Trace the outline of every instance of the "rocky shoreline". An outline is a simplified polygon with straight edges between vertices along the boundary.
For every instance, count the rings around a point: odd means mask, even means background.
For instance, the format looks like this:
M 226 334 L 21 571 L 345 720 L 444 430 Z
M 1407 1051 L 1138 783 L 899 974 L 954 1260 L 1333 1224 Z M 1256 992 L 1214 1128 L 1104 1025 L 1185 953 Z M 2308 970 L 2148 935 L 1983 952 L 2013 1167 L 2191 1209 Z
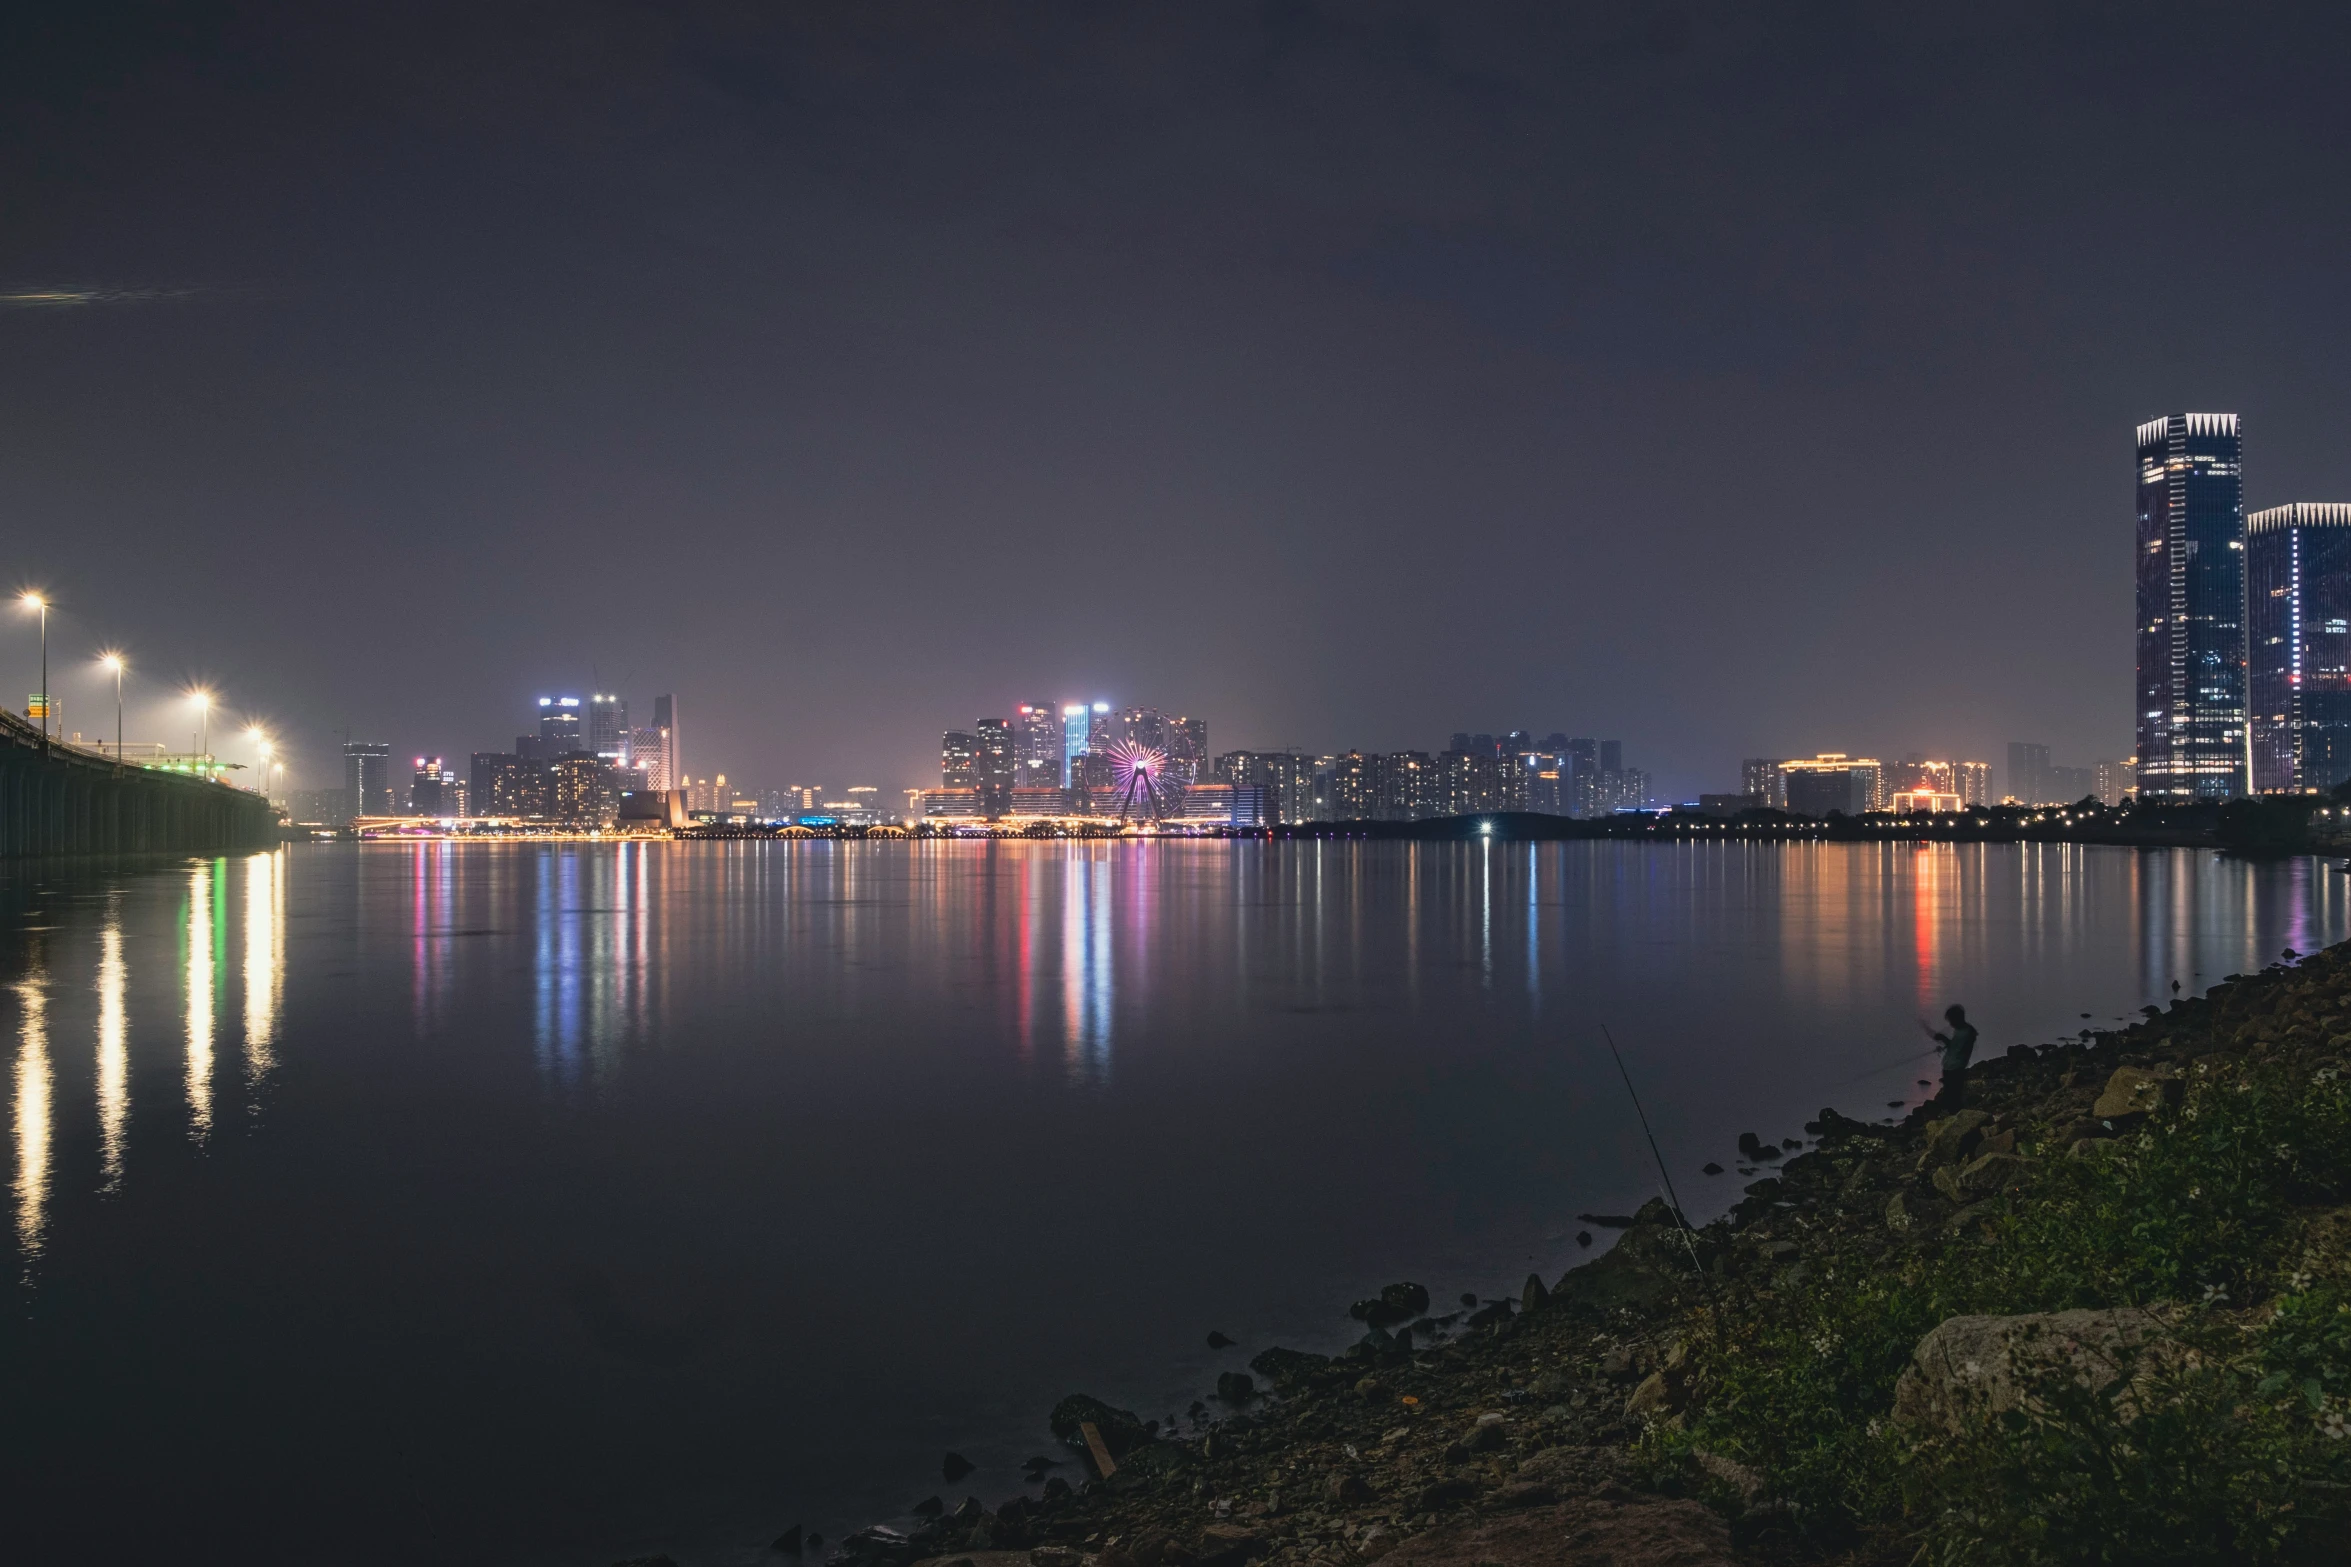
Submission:
M 2345 1535 L 2338 1439 L 2351 1429 L 2351 1149 L 2325 1148 L 2351 1121 L 2351 946 L 2232 979 L 2126 1027 L 1977 1063 L 1964 1109 L 1871 1125 L 1824 1110 L 1798 1140 L 1741 1139 L 1742 1170 L 1760 1175 L 1730 1214 L 1693 1231 L 1653 1200 L 1606 1253 L 1550 1282 L 1530 1275 L 1519 1299 L 1433 1305 L 1419 1284 L 1399 1283 L 1355 1307 L 1364 1338 L 1341 1357 L 1264 1349 L 1177 1433 L 1080 1395 L 1057 1405 L 1050 1424 L 1067 1451 L 1031 1467 L 1041 1489 L 994 1507 L 928 1498 L 910 1530 L 874 1526 L 838 1543 L 830 1556 L 848 1567 L 1274 1567 L 1708 1564 L 1761 1560 L 1879 1563 L 2090 1559 L 2066 1544 L 2067 1518 L 2104 1540 L 2231 1463 L 2278 1467 L 2286 1490 L 2237 1487 L 2160 1525 L 2184 1554 L 2099 1553 L 2096 1560 L 2331 1560 Z M 2161 1416 L 2207 1445 L 2147 1480 Z M 2033 1467 L 2076 1436 L 2089 1443 L 2055 1471 Z M 2080 1453 L 2124 1453 L 2081 1484 Z

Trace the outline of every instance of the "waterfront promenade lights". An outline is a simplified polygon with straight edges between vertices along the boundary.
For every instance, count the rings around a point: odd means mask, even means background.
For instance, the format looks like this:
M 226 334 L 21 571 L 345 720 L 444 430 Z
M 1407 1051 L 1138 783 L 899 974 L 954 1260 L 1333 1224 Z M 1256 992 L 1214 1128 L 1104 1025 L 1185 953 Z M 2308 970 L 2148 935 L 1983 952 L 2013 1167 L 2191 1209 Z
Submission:
M 44 751 L 49 745 L 49 720 L 52 704 L 48 693 L 46 619 L 49 605 L 43 595 L 29 591 L 22 594 L 21 601 L 25 606 L 38 612 L 40 625 L 41 659 L 40 697 L 42 710 L 42 736 Z
M 118 769 L 124 761 L 123 682 L 128 663 L 119 652 L 109 651 L 100 655 L 99 664 L 113 674 L 116 689 L 117 705 L 117 733 L 116 760 Z

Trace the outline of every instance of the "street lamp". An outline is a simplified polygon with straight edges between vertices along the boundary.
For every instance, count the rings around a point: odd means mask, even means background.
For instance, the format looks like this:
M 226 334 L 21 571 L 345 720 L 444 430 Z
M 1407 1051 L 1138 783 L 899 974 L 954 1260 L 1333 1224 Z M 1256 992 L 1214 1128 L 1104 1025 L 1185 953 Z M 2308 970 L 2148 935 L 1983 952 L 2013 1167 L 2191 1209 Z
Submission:
M 123 727 L 123 679 L 128 663 L 118 651 L 109 651 L 102 654 L 99 663 L 113 674 L 116 686 L 117 704 L 117 736 L 116 759 L 118 770 L 124 760 Z
M 202 759 L 208 755 L 209 731 L 209 711 L 213 695 L 207 690 L 200 689 L 190 693 L 190 699 L 197 706 L 200 723 L 196 752 L 197 765 L 200 772 Z
M 27 591 L 22 595 L 21 602 L 26 606 L 38 611 L 40 617 L 42 734 L 44 751 L 49 747 L 49 717 L 52 704 L 48 691 L 46 621 L 48 604 L 44 596 L 36 592 Z

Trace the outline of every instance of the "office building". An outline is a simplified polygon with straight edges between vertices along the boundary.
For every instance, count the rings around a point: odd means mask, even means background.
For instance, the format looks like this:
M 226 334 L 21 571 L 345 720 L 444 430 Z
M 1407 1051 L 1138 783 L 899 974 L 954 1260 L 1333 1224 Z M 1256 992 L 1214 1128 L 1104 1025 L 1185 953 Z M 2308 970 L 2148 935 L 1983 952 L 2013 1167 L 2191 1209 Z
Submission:
M 2057 797 L 2051 793 L 2049 748 L 2045 745 L 2012 741 L 2008 746 L 2007 798 L 2027 806 L 2046 803 Z
M 575 750 L 546 764 L 552 817 L 569 825 L 582 828 L 608 824 L 617 803 L 617 792 L 607 790 L 607 771 L 594 755 Z
M 1024 817 L 1058 817 L 1069 813 L 1069 792 L 1055 785 L 1017 786 L 1010 791 L 1007 815 Z
M 683 778 L 681 736 L 677 703 L 674 695 L 665 694 L 655 698 L 652 727 L 660 734 L 661 756 L 661 769 L 672 782 L 665 787 L 676 788 L 675 780 Z
M 589 700 L 587 727 L 587 749 L 606 762 L 624 766 L 629 759 L 631 738 L 626 700 L 614 694 L 592 694 Z
M 946 731 L 942 739 L 941 764 L 941 787 L 947 789 L 977 789 L 979 740 L 974 734 L 962 731 Z
M 441 818 L 453 818 L 464 813 L 458 808 L 458 780 L 445 772 L 441 758 L 418 757 L 409 790 L 407 813 L 414 816 Z
M 1937 788 L 1930 784 L 1921 784 L 1914 787 L 1898 790 L 1892 794 L 1890 808 L 1896 815 L 1929 814 L 1951 814 L 1959 812 L 1963 807 L 1960 797 L 1950 790 Z
M 984 814 L 992 818 L 1007 814 L 1018 771 L 1015 736 L 1011 724 L 1004 718 L 978 720 L 976 727 L 976 781 Z
M 1057 706 L 1047 703 L 1020 704 L 1013 720 L 1015 748 L 1015 789 L 1060 788 L 1066 768 L 1061 715 Z
M 1833 812 L 1851 816 L 1882 807 L 1880 764 L 1874 759 L 1852 757 L 1842 753 L 1822 753 L 1811 759 L 1793 759 L 1780 763 L 1787 811 L 1800 816 L 1824 817 Z
M 2116 806 L 2135 793 L 2135 768 L 2128 762 L 2102 760 L 2093 765 L 2093 790 L 2102 804 Z
M 2256 512 L 2247 519 L 2248 618 L 2251 707 L 2250 733 L 2252 788 L 2258 792 L 2325 792 L 2351 778 L 2351 504 L 2297 503 Z
M 1115 765 L 1105 753 L 1087 751 L 1070 758 L 1071 780 L 1068 790 L 1069 808 L 1073 814 L 1109 814 L 1117 810 L 1118 784 Z
M 982 815 L 978 791 L 970 787 L 951 786 L 922 792 L 919 804 L 920 815 L 926 819 L 954 821 L 978 821 Z
M 2136 710 L 2140 795 L 2151 801 L 2217 800 L 2243 794 L 2248 786 L 2245 596 L 2246 521 L 2242 501 L 2241 431 L 2237 415 L 2188 413 L 2151 420 L 2137 428 L 2136 643 Z
M 378 742 L 350 742 L 343 745 L 345 798 L 354 817 L 388 816 L 393 813 L 389 744 Z
M 553 760 L 567 754 L 586 750 L 586 738 L 581 715 L 582 701 L 575 696 L 541 697 L 539 701 L 538 755 L 541 760 Z
M 628 765 L 633 789 L 660 792 L 671 790 L 675 776 L 669 764 L 669 732 L 657 725 L 637 727 L 631 731 L 628 746 Z
M 1062 708 L 1063 745 L 1063 764 L 1061 782 L 1065 788 L 1076 783 L 1072 768 L 1073 759 L 1095 748 L 1091 744 L 1092 726 L 1099 719 L 1105 719 L 1110 710 L 1108 703 L 1070 704 Z

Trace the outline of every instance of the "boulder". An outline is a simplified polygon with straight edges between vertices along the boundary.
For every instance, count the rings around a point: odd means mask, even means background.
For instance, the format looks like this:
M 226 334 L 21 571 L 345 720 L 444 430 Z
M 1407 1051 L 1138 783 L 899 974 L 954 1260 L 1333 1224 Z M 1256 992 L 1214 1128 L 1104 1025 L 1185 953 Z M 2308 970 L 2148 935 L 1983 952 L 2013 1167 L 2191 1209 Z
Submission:
M 2179 1102 L 2183 1085 L 2176 1072 L 2169 1068 L 2148 1068 L 2124 1066 L 2114 1071 L 2092 1109 L 2092 1116 L 2103 1121 L 2150 1112 Z
M 2032 1386 L 2051 1376 L 2070 1376 L 2080 1387 L 2101 1388 L 2166 1361 L 2177 1352 L 2159 1316 L 2140 1307 L 1999 1316 L 1966 1316 L 1947 1319 L 1919 1342 L 1895 1389 L 1894 1418 L 1917 1427 L 1954 1432 L 1985 1416 L 2034 1405 Z
M 1132 1412 L 1118 1409 L 1088 1395 L 1072 1394 L 1057 1403 L 1049 1414 L 1049 1427 L 1056 1438 L 1068 1445 L 1083 1450 L 1086 1445 L 1080 1426 L 1085 1423 L 1094 1423 L 1110 1455 L 1115 1459 L 1152 1439 L 1142 1420 Z
M 1926 1123 L 1924 1163 L 1937 1164 L 1951 1162 L 1973 1153 L 1982 1131 L 1992 1118 L 1987 1111 L 1968 1109 Z
M 1263 1377 L 1278 1390 L 1287 1391 L 1303 1383 L 1315 1373 L 1331 1364 L 1331 1357 L 1275 1346 L 1264 1350 L 1248 1362 L 1249 1369 Z
M 1525 1281 L 1522 1289 L 1521 1306 L 1523 1310 L 1532 1311 L 1547 1304 L 1549 1297 L 1548 1288 L 1538 1274 L 1530 1272 Z
M 1331 1477 L 1325 1489 L 1326 1500 L 1332 1505 L 1346 1507 L 1366 1506 L 1376 1500 L 1376 1492 L 1361 1475 L 1343 1474 Z
M 1251 1377 L 1247 1373 L 1225 1372 L 1217 1377 L 1216 1392 L 1219 1399 L 1230 1404 L 1244 1404 L 1257 1397 L 1257 1390 Z

